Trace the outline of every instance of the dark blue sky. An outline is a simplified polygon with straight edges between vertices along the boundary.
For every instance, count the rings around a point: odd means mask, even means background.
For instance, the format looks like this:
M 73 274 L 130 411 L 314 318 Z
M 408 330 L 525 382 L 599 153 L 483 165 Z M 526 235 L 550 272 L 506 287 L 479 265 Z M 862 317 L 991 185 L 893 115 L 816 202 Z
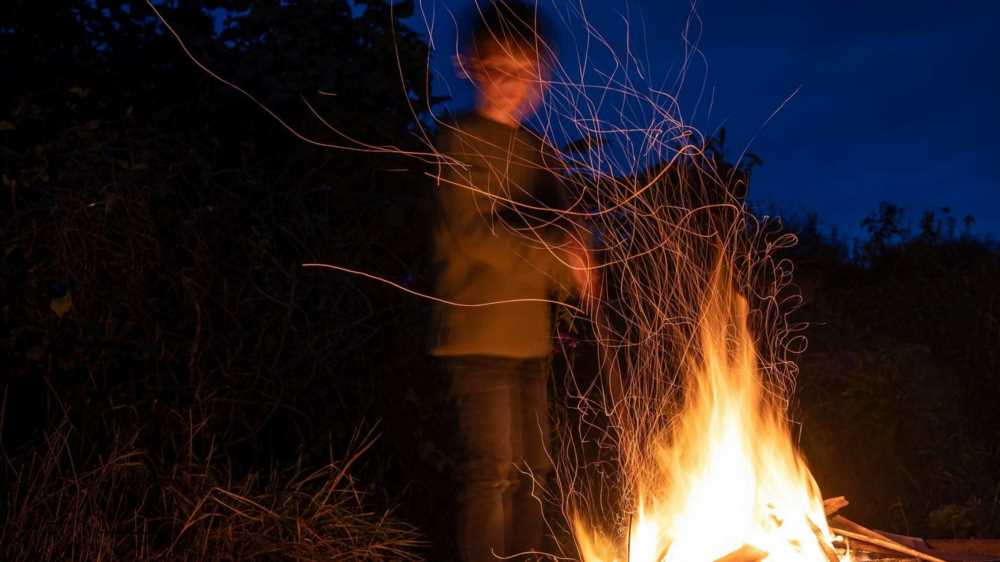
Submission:
M 949 206 L 958 218 L 971 213 L 977 218 L 974 232 L 1000 237 L 1000 201 L 997 128 L 1000 124 L 998 50 L 994 28 L 1000 20 L 1000 3 L 986 0 L 947 3 L 923 1 L 828 1 L 782 0 L 747 2 L 740 0 L 705 0 L 696 7 L 701 20 L 700 48 L 708 64 L 695 60 L 681 99 L 684 111 L 691 112 L 703 80 L 708 90 L 698 113 L 684 116 L 706 134 L 725 125 L 730 148 L 736 155 L 756 135 L 751 147 L 766 163 L 755 171 L 751 197 L 758 204 L 771 205 L 793 215 L 816 211 L 825 225 L 835 225 L 848 236 L 858 232 L 858 222 L 885 200 L 904 205 L 914 226 L 923 210 Z M 620 50 L 627 44 L 624 16 L 629 20 L 632 49 L 655 82 L 676 77 L 676 66 L 682 59 L 682 34 L 691 5 L 687 0 L 581 0 L 592 25 Z M 469 104 L 469 90 L 455 78 L 448 59 L 454 51 L 454 27 L 446 10 L 464 13 L 472 0 L 422 0 L 425 15 L 436 14 L 434 68 L 448 81 L 458 106 Z M 581 49 L 565 28 L 561 36 L 563 63 L 571 63 Z M 594 66 L 610 67 L 612 58 L 600 49 L 590 49 Z M 799 92 L 762 128 L 768 118 L 797 87 Z

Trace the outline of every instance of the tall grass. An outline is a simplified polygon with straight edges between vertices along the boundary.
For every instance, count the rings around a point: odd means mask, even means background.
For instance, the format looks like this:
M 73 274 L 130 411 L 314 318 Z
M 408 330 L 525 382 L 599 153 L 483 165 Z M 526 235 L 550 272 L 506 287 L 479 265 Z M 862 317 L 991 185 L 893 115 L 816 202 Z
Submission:
M 50 561 L 151 560 L 418 560 L 422 542 L 416 530 L 384 511 L 370 509 L 366 493 L 351 476 L 350 469 L 372 443 L 370 436 L 358 442 L 350 454 L 319 467 L 296 465 L 246 473 L 239 477 L 211 442 L 194 438 L 207 424 L 191 424 L 184 443 L 170 459 L 140 448 L 142 429 L 116 431 L 83 463 L 75 452 L 79 445 L 72 426 L 67 421 L 47 432 L 39 446 L 5 461 L 7 483 L 0 537 L 0 559 Z M 207 442 L 208 451 L 197 451 L 196 442 Z

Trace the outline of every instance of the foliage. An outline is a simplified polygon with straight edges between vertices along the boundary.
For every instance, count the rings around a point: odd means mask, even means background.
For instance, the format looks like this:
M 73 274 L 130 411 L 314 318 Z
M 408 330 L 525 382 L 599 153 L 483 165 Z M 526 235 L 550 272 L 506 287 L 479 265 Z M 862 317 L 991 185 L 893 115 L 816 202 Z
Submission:
M 1000 528 L 1000 422 L 1000 336 L 1000 250 L 992 241 L 971 235 L 969 217 L 959 233 L 947 209 L 923 214 L 916 234 L 906 226 L 904 209 L 884 203 L 877 212 L 861 222 L 867 233 L 850 253 L 843 241 L 819 233 L 814 219 L 797 226 L 803 242 L 796 250 L 797 276 L 805 300 L 798 319 L 810 322 L 808 350 L 801 359 L 799 406 L 803 423 L 803 443 L 826 495 L 847 495 L 852 502 L 852 516 L 866 524 L 898 532 L 939 537 L 999 536 Z
M 248 533 L 291 549 L 292 510 L 319 505 L 306 496 L 277 497 L 274 491 L 304 482 L 282 467 L 318 474 L 301 493 L 319 493 L 337 472 L 321 472 L 350 441 L 355 426 L 391 407 L 396 381 L 421 368 L 419 327 L 424 311 L 412 298 L 350 277 L 301 268 L 303 262 L 326 261 L 376 272 L 409 284 L 420 284 L 426 263 L 420 259 L 425 217 L 420 166 L 411 160 L 315 148 L 296 139 L 254 104 L 194 68 L 142 3 L 79 0 L 60 10 L 19 0 L 11 20 L 0 21 L 3 74 L 15 77 L 2 92 L 3 199 L 0 344 L 9 374 L 3 381 L 2 438 L 8 508 L 23 519 L 5 521 L 4 559 L 26 555 L 11 538 L 42 520 L 86 534 L 65 548 L 82 547 L 103 530 L 82 525 L 87 520 L 143 526 L 127 556 L 151 556 L 194 504 L 215 489 L 253 499 L 259 506 L 239 508 L 249 518 L 242 522 L 213 513 L 198 528 L 187 557 L 222 534 L 253 549 Z M 159 8 L 200 59 L 247 89 L 291 124 L 320 141 L 343 142 L 341 136 L 322 125 L 300 99 L 303 95 L 327 121 L 363 142 L 420 148 L 414 132 L 427 115 L 423 40 L 397 20 L 401 10 L 372 0 L 361 13 L 346 2 L 286 2 L 268 5 L 224 0 L 162 4 Z M 330 507 L 313 538 L 355 560 L 353 546 L 336 538 L 336 518 L 367 538 L 403 537 L 406 549 L 416 552 L 404 525 L 373 515 L 397 500 L 380 487 Z M 197 460 L 173 445 L 185 433 L 176 418 L 188 419 L 210 444 Z M 352 470 L 373 485 L 387 457 L 377 454 Z M 217 35 L 210 7 L 230 10 L 234 15 Z M 71 552 L 38 543 L 24 548 L 59 559 Z M 99 501 L 90 495 L 60 504 L 70 488 L 107 496 Z M 336 491 L 366 488 L 341 478 Z M 360 353 L 362 349 L 394 349 L 395 355 Z M 156 501 L 130 497 L 146 488 Z M 393 47 L 405 53 L 398 66 Z

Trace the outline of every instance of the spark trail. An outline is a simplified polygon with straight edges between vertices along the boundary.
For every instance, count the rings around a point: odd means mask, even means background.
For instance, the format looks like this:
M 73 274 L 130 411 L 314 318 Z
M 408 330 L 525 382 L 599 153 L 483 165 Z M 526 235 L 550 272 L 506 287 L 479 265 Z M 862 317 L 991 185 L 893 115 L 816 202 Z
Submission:
M 557 174 L 571 197 L 558 222 L 572 241 L 594 240 L 591 268 L 600 277 L 599 290 L 583 307 L 567 307 L 576 320 L 591 326 L 601 374 L 587 383 L 571 371 L 565 383 L 574 414 L 562 420 L 558 449 L 551 452 L 557 468 L 552 487 L 539 487 L 546 498 L 558 504 L 564 520 L 550 522 L 557 536 L 571 536 L 573 544 L 559 543 L 560 555 L 571 556 L 578 550 L 588 562 L 685 560 L 710 562 L 746 545 L 781 560 L 827 556 L 828 535 L 817 488 L 793 445 L 786 416 L 787 402 L 794 391 L 795 367 L 790 357 L 800 341 L 787 319 L 797 300 L 790 288 L 791 265 L 776 256 L 795 241 L 754 216 L 743 202 L 749 176 L 742 163 L 728 164 L 699 131 L 683 120 L 679 98 L 699 53 L 700 20 L 693 8 L 682 38 L 684 57 L 670 93 L 653 83 L 632 48 L 616 49 L 589 20 L 581 3 L 555 3 L 552 12 L 583 35 L 573 68 L 557 63 L 542 77 L 548 93 L 532 124 L 544 148 L 547 171 Z M 321 144 L 297 131 L 248 92 L 213 72 L 188 51 L 181 37 L 149 3 L 191 60 L 207 74 L 248 97 L 301 140 L 330 148 L 407 155 L 434 166 L 435 189 L 471 189 L 487 196 L 519 225 L 539 221 L 539 214 L 552 211 L 540 202 L 516 200 L 441 180 L 443 167 L 462 165 L 437 152 L 426 130 L 419 128 L 426 150 L 411 153 L 346 137 L 314 110 L 317 119 L 344 139 L 343 145 Z M 332 264 L 306 264 L 375 279 L 421 297 L 436 299 L 374 274 Z M 429 0 L 418 9 L 431 38 L 439 18 Z M 563 248 L 550 246 L 530 228 L 519 233 L 561 258 Z M 591 68 L 591 49 L 605 49 L 611 68 Z M 726 510 L 732 517 L 722 539 L 708 538 Z M 720 496 L 705 495 L 727 480 L 742 484 Z M 554 50 L 543 44 L 541 51 L 557 62 Z M 459 306 L 488 306 L 496 303 L 450 303 Z M 413 108 L 415 116 L 433 108 Z M 559 150 L 572 141 L 576 149 Z

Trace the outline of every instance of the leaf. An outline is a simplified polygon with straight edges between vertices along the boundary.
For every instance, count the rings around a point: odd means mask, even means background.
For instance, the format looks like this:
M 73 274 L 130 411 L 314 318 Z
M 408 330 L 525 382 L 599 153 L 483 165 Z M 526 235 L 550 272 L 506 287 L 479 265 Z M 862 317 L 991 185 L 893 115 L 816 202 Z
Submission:
M 72 307 L 72 294 L 68 292 L 64 295 L 50 300 L 50 307 L 57 315 L 61 319 L 69 312 Z
M 411 17 L 414 12 L 414 4 L 413 0 L 406 0 L 392 6 L 393 14 L 396 19 L 406 19 Z

